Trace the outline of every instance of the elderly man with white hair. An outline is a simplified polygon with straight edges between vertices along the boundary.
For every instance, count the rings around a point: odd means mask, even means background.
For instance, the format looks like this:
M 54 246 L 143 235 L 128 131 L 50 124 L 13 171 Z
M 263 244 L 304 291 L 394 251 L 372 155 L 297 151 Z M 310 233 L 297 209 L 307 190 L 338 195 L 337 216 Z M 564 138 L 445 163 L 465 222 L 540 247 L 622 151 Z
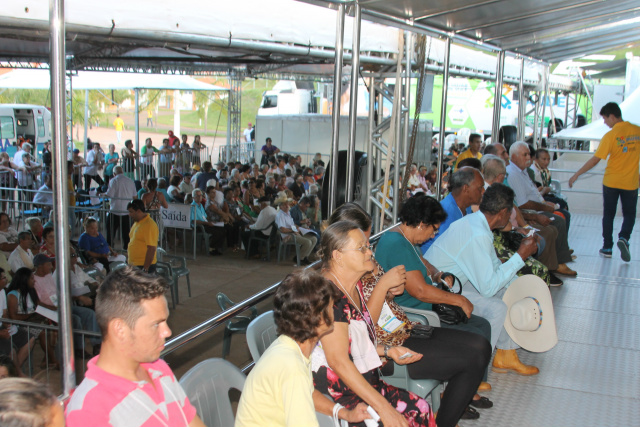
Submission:
M 510 164 L 506 168 L 508 184 L 514 190 L 516 205 L 522 210 L 531 210 L 541 213 L 540 217 L 544 216 L 548 220 L 539 220 L 541 225 L 552 225 L 558 230 L 558 237 L 556 241 L 556 249 L 558 266 L 554 273 L 575 277 L 577 273 L 565 264 L 572 261 L 572 252 L 569 248 L 568 241 L 568 228 L 564 217 L 553 213 L 559 210 L 559 206 L 545 201 L 529 176 L 526 169 L 531 163 L 530 148 L 524 141 L 516 141 L 509 149 Z
M 113 246 L 115 234 L 119 229 L 121 232 L 121 239 L 123 246 L 123 250 L 127 248 L 130 240 L 129 236 L 130 228 L 130 223 L 127 205 L 132 199 L 137 199 L 137 193 L 135 184 L 133 180 L 125 175 L 122 166 L 116 166 L 113 170 L 113 177 L 109 182 L 109 186 L 108 190 L 105 194 L 110 200 L 110 210 L 107 221 L 107 241 L 109 246 Z

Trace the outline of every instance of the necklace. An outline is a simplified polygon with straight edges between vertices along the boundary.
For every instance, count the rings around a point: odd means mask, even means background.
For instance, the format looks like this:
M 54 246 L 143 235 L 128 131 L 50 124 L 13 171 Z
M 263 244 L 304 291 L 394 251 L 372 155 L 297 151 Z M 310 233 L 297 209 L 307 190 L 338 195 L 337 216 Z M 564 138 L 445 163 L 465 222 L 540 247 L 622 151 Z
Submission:
M 417 255 L 421 262 L 422 257 L 419 254 L 415 246 L 406 236 L 402 230 L 400 226 L 398 226 L 398 230 L 412 247 L 416 255 Z
M 373 336 L 374 346 L 377 346 L 377 338 L 374 330 L 370 324 L 366 320 L 362 312 L 358 307 L 354 300 L 353 300 L 351 296 L 346 290 L 336 275 L 333 272 L 329 271 L 327 272 L 332 275 L 336 280 L 337 284 L 346 296 L 347 296 L 351 303 L 356 309 L 363 319 L 369 330 Z M 370 313 L 367 305 L 362 296 L 360 299 L 362 304 L 366 309 L 368 313 Z

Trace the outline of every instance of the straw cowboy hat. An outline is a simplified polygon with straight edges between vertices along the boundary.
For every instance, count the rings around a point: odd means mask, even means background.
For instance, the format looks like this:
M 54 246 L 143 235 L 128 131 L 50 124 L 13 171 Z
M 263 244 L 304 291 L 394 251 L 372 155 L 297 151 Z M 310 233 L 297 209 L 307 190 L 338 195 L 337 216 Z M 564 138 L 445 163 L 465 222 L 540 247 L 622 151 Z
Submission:
M 521 347 L 532 352 L 544 352 L 549 350 L 557 344 L 558 340 L 553 306 L 551 296 L 548 288 L 544 281 L 535 275 L 525 275 L 516 279 L 509 287 L 503 296 L 503 300 L 508 308 L 504 326 L 510 337 Z
M 293 200 L 292 198 L 288 198 L 286 194 L 286 192 L 282 191 L 277 194 L 277 198 L 273 201 L 273 206 L 278 206 L 283 203 L 288 202 L 292 202 Z

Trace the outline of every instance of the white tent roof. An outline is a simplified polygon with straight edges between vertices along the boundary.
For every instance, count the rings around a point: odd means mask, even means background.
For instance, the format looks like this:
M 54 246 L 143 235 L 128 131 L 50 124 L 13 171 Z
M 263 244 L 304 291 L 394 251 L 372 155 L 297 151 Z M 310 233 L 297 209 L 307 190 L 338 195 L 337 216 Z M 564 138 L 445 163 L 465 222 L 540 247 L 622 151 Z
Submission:
M 116 89 L 170 89 L 204 91 L 223 91 L 228 89 L 219 86 L 208 84 L 187 76 L 181 75 L 124 73 L 99 72 L 80 71 L 72 77 L 73 90 Z M 0 88 L 23 89 L 50 89 L 50 74 L 48 70 L 18 69 L 0 76 Z
M 600 140 L 610 129 L 604 122 L 602 118 L 596 121 L 582 127 L 565 129 L 553 135 L 552 137 L 558 139 L 581 140 Z M 640 88 L 638 88 L 620 104 L 623 119 L 632 123 L 640 126 Z

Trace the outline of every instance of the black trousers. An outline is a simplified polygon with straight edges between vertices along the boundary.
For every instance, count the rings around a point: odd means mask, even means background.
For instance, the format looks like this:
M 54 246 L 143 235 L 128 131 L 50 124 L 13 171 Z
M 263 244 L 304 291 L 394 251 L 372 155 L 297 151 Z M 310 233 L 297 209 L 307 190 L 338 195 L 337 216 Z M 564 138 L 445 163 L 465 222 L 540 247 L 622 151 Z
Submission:
M 411 337 L 405 341 L 403 345 L 413 351 L 423 354 L 422 359 L 412 364 L 407 365 L 409 376 L 414 379 L 433 379 L 449 382 L 444 392 L 436 419 L 437 427 L 454 427 L 476 392 L 491 356 L 491 347 L 489 341 L 477 334 L 453 329 L 435 328 L 432 335 L 429 339 Z M 387 375 L 393 372 L 393 363 L 389 362 L 382 370 L 383 375 Z
M 117 236 L 118 230 L 121 230 L 123 250 L 127 250 L 130 240 L 129 236 L 130 228 L 130 219 L 128 215 L 117 215 L 112 213 L 108 213 L 107 218 L 107 241 L 110 247 L 114 247 L 115 237 Z
M 89 192 L 92 178 L 101 188 L 105 184 L 102 178 L 98 175 L 89 175 L 85 174 L 84 177 L 84 183 L 85 191 Z

